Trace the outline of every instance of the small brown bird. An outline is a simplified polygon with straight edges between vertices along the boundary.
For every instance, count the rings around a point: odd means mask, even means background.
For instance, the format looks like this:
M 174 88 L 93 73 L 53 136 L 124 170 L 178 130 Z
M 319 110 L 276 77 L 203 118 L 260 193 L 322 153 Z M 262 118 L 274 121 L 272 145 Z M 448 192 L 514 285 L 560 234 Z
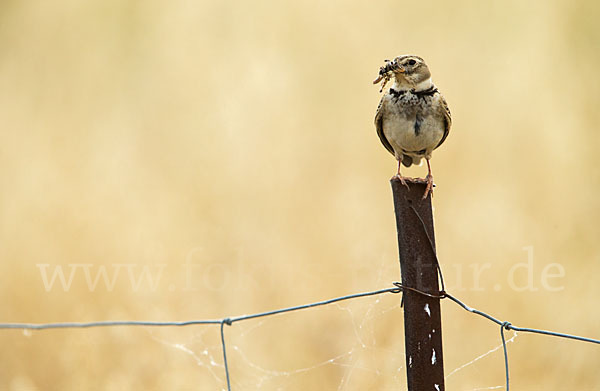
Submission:
M 441 145 L 448 136 L 451 125 L 451 115 L 446 101 L 431 80 L 431 74 L 428 67 L 422 58 L 414 55 L 404 55 L 396 57 L 393 61 L 386 60 L 386 64 L 380 68 L 379 77 L 372 83 L 377 84 L 383 80 L 382 91 L 389 80 L 394 76 L 394 83 L 383 96 L 379 104 L 375 118 L 375 124 L 378 136 L 387 150 L 394 155 L 398 162 L 397 178 L 406 186 L 405 178 L 400 173 L 401 164 L 410 167 L 413 163 L 418 164 L 423 157 L 427 160 L 428 174 L 425 179 L 427 183 L 424 199 L 433 190 L 433 179 L 430 163 L 432 151 Z

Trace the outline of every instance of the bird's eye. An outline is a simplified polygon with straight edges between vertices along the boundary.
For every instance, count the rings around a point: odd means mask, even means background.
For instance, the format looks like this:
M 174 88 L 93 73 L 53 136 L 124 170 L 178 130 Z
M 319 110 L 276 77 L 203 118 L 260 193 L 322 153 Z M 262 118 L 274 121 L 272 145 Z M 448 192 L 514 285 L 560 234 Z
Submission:
M 416 64 L 416 61 L 413 59 L 411 59 L 407 62 L 409 63 L 407 64 L 412 66 Z

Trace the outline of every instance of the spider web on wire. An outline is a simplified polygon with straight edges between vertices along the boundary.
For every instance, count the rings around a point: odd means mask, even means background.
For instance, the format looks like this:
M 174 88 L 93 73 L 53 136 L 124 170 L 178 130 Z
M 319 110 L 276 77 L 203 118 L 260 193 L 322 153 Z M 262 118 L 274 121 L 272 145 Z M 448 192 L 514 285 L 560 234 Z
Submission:
M 293 320 L 283 317 L 261 318 L 244 322 L 227 329 L 227 359 L 231 368 L 231 389 L 257 390 L 262 389 L 303 389 L 302 383 L 327 376 L 338 390 L 358 389 L 355 383 L 364 383 L 366 378 L 370 384 L 383 384 L 397 388 L 405 383 L 403 339 L 399 338 L 396 348 L 388 349 L 380 340 L 385 338 L 386 330 L 377 330 L 377 324 L 387 315 L 402 323 L 402 312 L 400 306 L 400 296 L 376 296 L 359 300 L 340 302 L 327 306 L 315 308 L 312 315 L 306 313 L 298 314 Z M 214 340 L 207 344 L 207 329 L 200 329 L 193 339 L 183 342 L 178 337 L 167 339 L 150 334 L 154 341 L 189 356 L 200 368 L 210 374 L 216 384 L 225 389 L 226 380 L 223 371 L 221 345 Z M 304 344 L 317 346 L 319 342 L 314 342 L 314 333 L 302 333 L 294 332 L 292 336 L 287 335 L 287 326 L 294 323 L 311 323 L 319 328 L 322 336 L 336 341 L 315 354 L 306 355 L 298 360 L 294 360 L 295 352 L 289 351 L 269 357 L 269 346 L 287 338 L 305 338 Z M 378 285 L 382 283 L 386 274 L 385 259 L 382 259 L 376 281 Z M 381 368 L 374 356 L 379 356 L 387 362 L 392 371 Z M 264 351 L 256 351 L 255 343 L 262 344 Z M 332 322 L 339 326 L 333 329 L 326 325 Z M 396 333 L 400 336 L 404 333 L 401 327 Z
M 263 331 L 270 323 L 283 321 L 282 319 L 262 318 L 236 325 L 235 332 L 228 332 L 228 361 L 235 364 L 235 374 L 231 381 L 233 389 L 291 389 L 297 386 L 300 390 L 307 377 L 321 378 L 324 373 L 330 378 L 335 378 L 336 390 L 363 389 L 367 386 L 393 387 L 403 389 L 406 380 L 403 337 L 400 344 L 390 349 L 379 341 L 387 336 L 375 328 L 379 320 L 389 314 L 395 319 L 392 324 L 401 324 L 402 315 L 399 298 L 392 296 L 389 300 L 384 296 L 376 296 L 356 301 L 338 302 L 326 307 L 317 307 L 315 317 L 326 324 L 327 319 L 333 317 L 346 319 L 342 322 L 354 338 L 345 337 L 341 345 L 327 350 L 323 358 L 311 357 L 312 361 L 295 366 L 285 357 L 278 356 L 265 360 L 264 354 L 245 347 L 247 340 L 262 340 L 267 349 L 272 336 L 271 330 Z M 218 343 L 207 344 L 204 339 L 207 329 L 200 330 L 191 343 L 174 342 L 152 336 L 155 341 L 188 355 L 200 367 L 207 371 L 216 383 L 223 386 L 226 382 L 223 372 L 224 366 L 220 357 L 222 345 Z M 500 344 L 480 355 L 448 372 L 446 379 L 486 358 L 501 349 L 504 345 Z M 386 272 L 385 261 L 382 259 L 375 285 L 383 283 Z M 475 388 L 471 390 L 489 390 L 505 388 L 502 385 Z M 384 358 L 388 366 L 382 369 L 378 359 L 373 359 L 374 354 Z M 337 338 L 338 330 L 323 329 L 323 333 Z M 513 343 L 517 336 L 516 331 L 506 343 Z M 369 385 L 364 384 L 364 377 L 369 378 Z M 274 326 L 275 331 L 286 327 Z M 295 352 L 288 352 L 288 356 L 293 356 Z M 300 318 L 292 321 L 304 321 Z M 192 346 L 198 343 L 200 348 Z M 404 335 L 401 327 L 400 334 Z M 311 315 L 301 314 L 306 317 Z
M 230 332 L 230 339 L 243 342 L 239 344 L 228 344 L 228 361 L 235 364 L 235 374 L 232 378 L 232 389 L 256 390 L 265 389 L 290 389 L 301 388 L 307 376 L 321 377 L 324 367 L 329 375 L 337 377 L 337 390 L 347 390 L 360 389 L 353 381 L 353 377 L 359 371 L 358 379 L 365 375 L 371 378 L 372 383 L 381 383 L 386 387 L 405 388 L 404 345 L 388 350 L 378 342 L 378 334 L 371 325 L 387 314 L 392 313 L 394 317 L 402 317 L 400 304 L 387 302 L 380 297 L 366 298 L 364 304 L 357 306 L 335 303 L 328 312 L 321 307 L 318 311 L 330 314 L 317 313 L 316 317 L 342 316 L 350 319 L 347 323 L 354 336 L 354 340 L 348 347 L 337 352 L 327 352 L 327 358 L 314 361 L 309 364 L 286 369 L 282 369 L 277 365 L 262 363 L 264 356 L 256 357 L 254 353 L 247 352 L 242 345 L 247 338 L 255 338 L 254 334 L 274 319 L 261 319 L 248 324 L 237 325 L 236 333 Z M 201 369 L 210 374 L 216 384 L 225 389 L 226 382 L 221 354 L 221 345 L 215 342 L 208 344 L 205 335 L 213 330 L 204 328 L 197 331 L 191 342 L 182 344 L 178 339 L 168 340 L 156 336 L 149 330 L 152 340 L 188 356 Z M 452 378 L 455 374 L 471 367 L 495 353 L 500 354 L 504 345 L 498 344 L 467 362 L 447 371 L 446 380 Z M 366 356 L 374 351 L 393 363 L 393 371 L 381 369 L 376 361 L 361 360 L 362 356 Z M 505 385 L 494 385 L 469 389 L 469 391 L 503 389 Z M 515 332 L 505 343 L 514 343 L 519 334 Z M 271 357 L 272 361 L 286 360 L 284 357 Z M 269 333 L 261 338 L 267 341 Z M 330 330 L 329 333 L 335 334 L 335 330 Z

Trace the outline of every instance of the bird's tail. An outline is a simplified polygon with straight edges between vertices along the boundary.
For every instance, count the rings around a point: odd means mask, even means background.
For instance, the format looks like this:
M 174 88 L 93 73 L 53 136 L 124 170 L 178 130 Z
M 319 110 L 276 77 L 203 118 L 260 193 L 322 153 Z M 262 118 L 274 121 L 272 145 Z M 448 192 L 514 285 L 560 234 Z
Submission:
M 405 155 L 403 155 L 402 160 L 402 164 L 407 167 L 409 167 L 413 164 L 413 160 L 411 156 Z

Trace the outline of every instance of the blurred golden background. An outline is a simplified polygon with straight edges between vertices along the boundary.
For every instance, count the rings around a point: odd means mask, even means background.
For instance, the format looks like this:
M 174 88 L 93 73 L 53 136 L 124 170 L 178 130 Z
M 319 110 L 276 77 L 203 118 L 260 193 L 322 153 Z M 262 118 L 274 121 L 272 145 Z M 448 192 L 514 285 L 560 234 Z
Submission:
M 600 2 L 594 1 L 535 1 L 371 2 L 179 1 L 4 1 L 0 3 L 0 188 L 0 313 L 2 322 L 53 322 L 107 320 L 180 320 L 214 318 L 257 312 L 387 287 L 400 278 L 389 177 L 395 173 L 395 162 L 376 137 L 373 120 L 380 95 L 371 83 L 384 59 L 411 52 L 423 56 L 453 112 L 453 128 L 447 142 L 435 152 L 432 165 L 437 185 L 434 199 L 437 247 L 450 291 L 471 305 L 519 326 L 541 328 L 599 338 L 597 269 L 600 258 L 599 137 Z M 405 390 L 403 325 L 398 295 L 386 295 L 226 327 L 232 384 L 234 390 Z M 162 329 L 128 327 L 78 330 L 0 331 L 0 390 L 216 390 L 226 388 L 217 326 Z M 508 345 L 512 387 L 519 390 L 600 390 L 600 352 L 596 345 L 521 333 Z M 446 386 L 448 390 L 474 390 L 504 385 L 502 349 L 471 362 L 500 344 L 498 327 L 445 301 L 442 305 Z M 555 262 L 551 284 L 543 286 L 544 270 Z M 403 171 L 410 176 L 425 176 L 424 166 Z

